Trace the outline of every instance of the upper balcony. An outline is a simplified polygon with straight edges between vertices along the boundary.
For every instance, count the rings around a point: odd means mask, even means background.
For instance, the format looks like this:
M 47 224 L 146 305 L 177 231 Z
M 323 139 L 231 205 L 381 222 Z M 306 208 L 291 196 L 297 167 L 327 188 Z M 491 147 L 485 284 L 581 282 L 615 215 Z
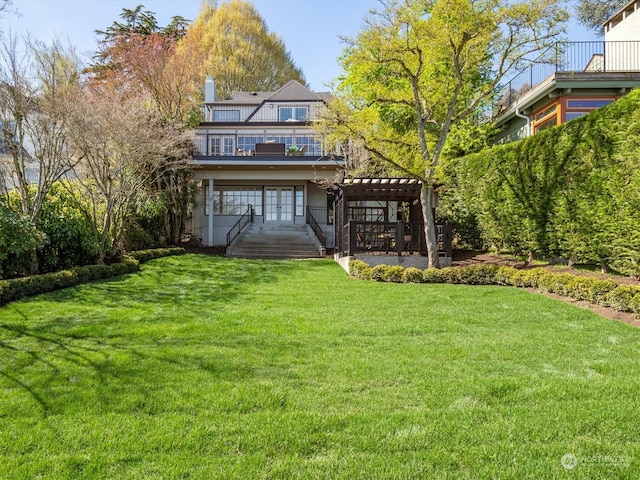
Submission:
M 270 103 L 265 103 L 260 105 L 222 104 L 209 104 L 204 106 L 205 123 L 225 124 L 250 123 L 285 124 L 298 124 L 302 123 L 306 124 L 314 121 L 318 118 L 317 111 L 325 106 L 321 103 L 314 104 L 306 103 L 290 103 L 286 104 Z
M 528 67 L 513 78 L 504 86 L 502 95 L 494 106 L 494 116 L 500 116 L 540 87 L 555 80 L 569 80 L 573 82 L 583 82 L 591 88 L 608 86 L 615 87 L 614 82 L 623 87 L 630 87 L 638 84 L 640 69 L 640 41 L 588 41 L 584 42 L 557 42 L 551 50 L 540 57 Z

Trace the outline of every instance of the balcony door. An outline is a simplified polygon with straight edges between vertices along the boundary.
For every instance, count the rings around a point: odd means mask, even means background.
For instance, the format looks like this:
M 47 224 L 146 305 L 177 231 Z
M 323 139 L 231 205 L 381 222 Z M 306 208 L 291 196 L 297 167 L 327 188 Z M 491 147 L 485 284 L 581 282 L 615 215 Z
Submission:
M 293 211 L 294 187 L 265 187 L 265 203 L 264 210 L 265 222 L 276 223 L 293 223 Z

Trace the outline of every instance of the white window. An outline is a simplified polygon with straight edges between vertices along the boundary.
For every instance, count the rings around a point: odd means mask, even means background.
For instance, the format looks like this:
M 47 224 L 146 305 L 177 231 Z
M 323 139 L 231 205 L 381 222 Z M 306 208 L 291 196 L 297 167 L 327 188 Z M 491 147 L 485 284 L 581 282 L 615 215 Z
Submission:
M 247 210 L 249 205 L 253 206 L 256 215 L 262 215 L 262 188 L 253 186 L 216 186 L 214 189 L 214 197 L 213 201 L 214 214 L 219 215 L 243 215 Z M 209 215 L 208 206 L 208 189 L 204 189 L 204 195 L 205 215 Z
M 235 155 L 235 140 L 234 136 L 211 135 L 209 138 L 209 155 Z
M 214 110 L 213 115 L 213 122 L 240 122 L 240 110 Z
M 296 106 L 292 107 L 279 107 L 279 122 L 296 121 L 303 122 L 308 120 L 308 114 L 309 106 Z

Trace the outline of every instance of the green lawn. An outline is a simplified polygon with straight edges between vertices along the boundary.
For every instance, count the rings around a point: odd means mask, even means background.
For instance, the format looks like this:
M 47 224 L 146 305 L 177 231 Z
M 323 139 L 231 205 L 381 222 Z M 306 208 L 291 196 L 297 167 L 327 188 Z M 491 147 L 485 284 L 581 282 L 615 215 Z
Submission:
M 551 299 L 512 288 L 375 283 L 352 280 L 332 261 L 253 261 L 190 255 L 145 263 L 140 273 L 60 291 L 0 308 L 0 478 L 276 479 L 635 478 L 640 477 L 640 330 Z M 565 470 L 560 459 L 574 453 L 577 467 Z

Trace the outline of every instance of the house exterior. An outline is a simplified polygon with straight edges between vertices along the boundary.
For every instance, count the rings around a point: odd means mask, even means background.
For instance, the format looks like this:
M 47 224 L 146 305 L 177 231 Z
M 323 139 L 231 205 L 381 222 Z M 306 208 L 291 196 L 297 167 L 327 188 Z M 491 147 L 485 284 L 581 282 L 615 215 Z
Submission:
M 604 41 L 580 42 L 561 42 L 556 44 L 552 63 L 534 63 L 510 81 L 505 88 L 504 94 L 494 107 L 494 121 L 500 130 L 495 143 L 506 143 L 533 135 L 547 128 L 558 125 L 613 102 L 640 84 L 640 0 L 633 0 L 604 23 Z
M 0 139 L 0 194 L 3 194 L 17 187 L 15 175 L 13 173 L 13 157 L 8 142 L 4 139 Z M 28 160 L 25 166 L 25 177 L 28 183 L 38 183 L 39 174 L 38 165 L 25 151 L 24 156 Z
M 214 81 L 209 77 L 205 86 L 204 120 L 197 128 L 195 134 L 195 148 L 192 162 L 198 187 L 198 200 L 192 216 L 192 234 L 200 238 L 205 246 L 229 246 L 238 232 L 241 219 L 250 217 L 251 223 L 273 230 L 293 225 L 302 226 L 313 223 L 327 248 L 333 248 L 333 219 L 331 201 L 327 194 L 326 186 L 344 166 L 344 160 L 333 152 L 326 151 L 321 138 L 313 130 L 314 122 L 330 97 L 328 93 L 317 93 L 293 80 L 274 92 L 239 92 L 222 101 L 216 98 Z

